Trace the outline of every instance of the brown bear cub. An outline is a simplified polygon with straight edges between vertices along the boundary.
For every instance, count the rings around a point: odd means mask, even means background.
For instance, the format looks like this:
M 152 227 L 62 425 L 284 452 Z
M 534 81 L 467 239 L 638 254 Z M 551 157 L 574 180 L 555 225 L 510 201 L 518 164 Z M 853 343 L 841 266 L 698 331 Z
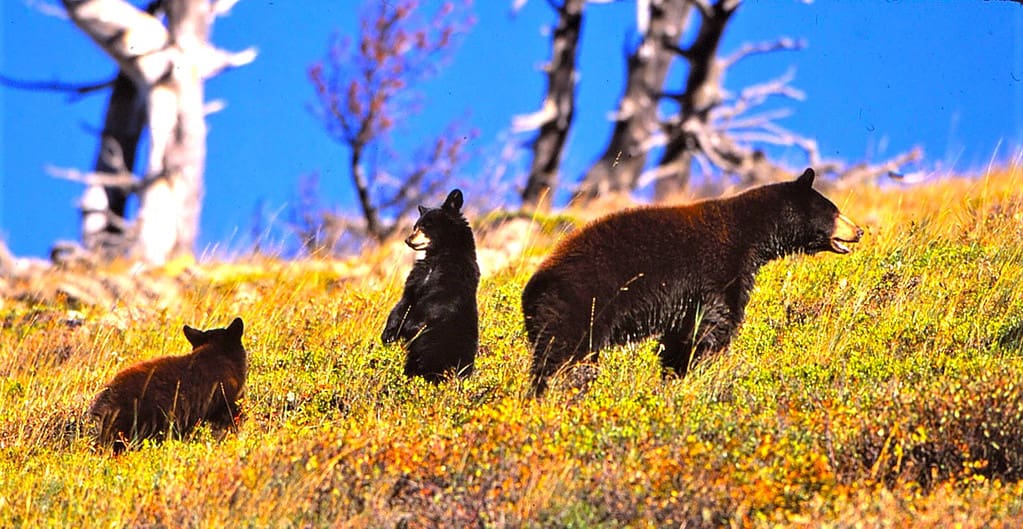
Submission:
M 136 441 L 147 438 L 160 439 L 168 435 L 185 436 L 202 420 L 218 428 L 233 427 L 239 412 L 239 401 L 242 397 L 247 371 L 247 354 L 242 344 L 243 320 L 236 317 L 227 328 L 202 331 L 185 325 L 183 329 L 185 337 L 193 346 L 192 353 L 184 356 L 166 356 L 138 363 L 118 373 L 96 398 L 90 410 L 98 423 L 98 442 L 113 447 L 115 452 L 123 451 Z
M 835 205 L 812 188 L 815 172 L 809 168 L 797 180 L 762 186 L 732 197 L 673 207 L 644 207 L 611 214 L 584 227 L 563 240 L 529 280 L 521 298 L 527 333 L 533 348 L 532 379 L 535 395 L 544 392 L 548 378 L 564 365 L 581 360 L 602 349 L 654 336 L 659 337 L 661 365 L 683 376 L 692 362 L 704 355 L 727 348 L 741 323 L 757 270 L 767 262 L 794 253 L 813 254 L 824 251 L 846 254 L 850 251 L 846 244 L 857 242 L 864 232 L 839 212 Z
M 478 316 L 476 295 L 480 277 L 472 231 L 461 211 L 463 197 L 460 190 L 454 189 L 439 208 L 419 207 L 420 216 L 405 244 L 417 251 L 425 251 L 425 256 L 416 262 L 406 280 L 402 297 L 390 313 L 381 336 L 382 343 L 403 342 L 407 354 L 404 372 L 407 377 L 419 376 L 433 383 L 441 381 L 450 371 L 462 377 L 471 375 L 478 346 Z

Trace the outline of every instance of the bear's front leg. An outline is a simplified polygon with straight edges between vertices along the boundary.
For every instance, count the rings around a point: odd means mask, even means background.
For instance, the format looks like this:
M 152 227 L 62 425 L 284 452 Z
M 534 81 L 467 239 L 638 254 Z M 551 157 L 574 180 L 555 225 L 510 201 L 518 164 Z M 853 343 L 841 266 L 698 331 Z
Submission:
M 235 421 L 236 417 L 240 415 L 239 401 L 229 401 L 222 382 L 218 382 L 213 388 L 211 398 L 207 407 L 201 418 L 215 428 L 236 430 L 236 425 Z
M 386 324 L 381 336 L 382 343 L 389 344 L 398 340 L 401 334 L 401 330 L 403 325 L 407 319 L 411 306 L 407 298 L 403 296 L 389 314 Z

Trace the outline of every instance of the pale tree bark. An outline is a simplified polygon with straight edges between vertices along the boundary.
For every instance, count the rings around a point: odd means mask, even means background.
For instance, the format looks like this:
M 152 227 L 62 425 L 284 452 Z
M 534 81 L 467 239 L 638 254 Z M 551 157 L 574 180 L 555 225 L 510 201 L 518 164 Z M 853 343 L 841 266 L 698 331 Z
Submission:
M 575 108 L 576 60 L 584 7 L 586 0 L 565 0 L 559 5 L 552 1 L 551 5 L 558 11 L 558 22 L 552 37 L 552 49 L 551 60 L 544 68 L 547 74 L 547 94 L 540 110 L 533 114 L 516 117 L 512 126 L 516 132 L 539 129 L 537 136 L 532 143 L 533 157 L 526 185 L 522 194 L 522 207 L 527 210 L 550 209 L 551 195 L 556 185 L 563 148 L 573 119 Z
M 193 252 L 200 218 L 206 149 L 204 81 L 226 68 L 246 64 L 255 58 L 255 50 L 229 54 L 209 44 L 210 27 L 216 15 L 225 13 L 236 0 L 162 0 L 152 5 L 148 12 L 140 10 L 124 0 L 62 0 L 73 22 L 93 39 L 118 65 L 122 75 L 130 79 L 145 104 L 145 121 L 149 126 L 152 143 L 144 178 L 132 186 L 139 194 L 139 212 L 132 255 L 152 264 L 159 264 Z M 107 125 L 135 123 L 129 117 L 110 114 L 125 111 L 111 103 L 107 117 Z M 83 230 L 110 229 L 109 225 L 83 218 Z M 105 130 L 105 134 L 130 136 L 131 130 Z M 156 16 L 160 11 L 166 16 L 166 26 Z M 83 240 L 88 246 L 92 234 L 83 234 Z M 123 159 L 124 165 L 113 169 L 131 170 Z M 95 195 L 94 185 L 86 191 Z
M 645 164 L 652 140 L 660 133 L 660 123 L 657 107 L 667 73 L 675 56 L 674 50 L 686 26 L 692 5 L 690 0 L 648 0 L 648 6 L 639 5 L 641 19 L 645 21 L 642 40 L 628 58 L 626 85 L 614 117 L 615 126 L 608 144 L 600 158 L 588 169 L 575 192 L 574 200 L 590 200 L 607 193 L 627 193 L 634 189 Z

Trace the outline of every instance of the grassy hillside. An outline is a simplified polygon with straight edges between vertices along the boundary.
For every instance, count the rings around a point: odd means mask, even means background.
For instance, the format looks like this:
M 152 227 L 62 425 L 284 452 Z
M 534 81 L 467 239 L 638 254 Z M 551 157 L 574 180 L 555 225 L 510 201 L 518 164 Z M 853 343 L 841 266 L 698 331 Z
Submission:
M 24 296 L 0 300 L 0 526 L 5 527 L 429 527 L 814 526 L 968 527 L 1023 526 L 1023 170 L 908 189 L 857 189 L 831 195 L 837 204 L 868 231 L 852 254 L 787 258 L 761 270 L 743 326 L 729 353 L 705 361 L 685 379 L 661 380 L 652 341 L 603 352 L 595 380 L 582 392 L 564 379 L 540 402 L 526 398 L 529 358 L 519 312 L 519 294 L 534 265 L 527 258 L 484 280 L 480 289 L 481 351 L 473 378 L 435 387 L 401 376 L 402 351 L 379 345 L 379 332 L 411 263 L 411 251 L 396 266 L 381 257 L 378 273 L 352 277 L 346 264 L 260 261 L 165 271 L 181 291 L 143 303 L 83 305 L 71 297 Z M 238 314 L 245 319 L 250 363 L 245 420 L 238 432 L 224 435 L 202 429 L 189 439 L 147 445 L 116 458 L 91 446 L 85 409 L 102 384 L 131 362 L 188 350 L 180 326 L 222 327 Z M 543 255 L 545 242 L 532 242 L 528 255 Z

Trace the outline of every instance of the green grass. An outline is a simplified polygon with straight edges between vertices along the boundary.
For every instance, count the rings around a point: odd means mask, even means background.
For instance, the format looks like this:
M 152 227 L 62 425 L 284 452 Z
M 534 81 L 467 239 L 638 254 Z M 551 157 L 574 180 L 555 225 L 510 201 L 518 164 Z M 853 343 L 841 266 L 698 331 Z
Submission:
M 956 180 L 905 190 L 856 189 L 831 198 L 868 230 L 852 254 L 789 258 L 770 264 L 760 272 L 744 324 L 730 351 L 702 363 L 686 378 L 661 379 L 652 341 L 603 351 L 594 380 L 583 390 L 561 379 L 542 401 L 527 399 L 529 356 L 517 300 L 535 261 L 516 259 L 511 269 L 483 280 L 480 290 L 481 352 L 473 378 L 432 386 L 402 376 L 402 351 L 379 344 L 379 333 L 411 263 L 411 254 L 396 268 L 353 278 L 351 263 L 257 261 L 203 266 L 179 277 L 181 298 L 133 306 L 95 306 L 11 299 L 0 300 L 0 527 L 28 527 L 467 527 L 859 526 L 974 527 L 1023 525 L 1023 203 L 1023 172 L 1002 170 L 977 180 Z M 224 327 L 234 315 L 244 317 L 250 361 L 244 423 L 236 434 L 201 429 L 188 439 L 147 444 L 118 458 L 93 447 L 85 410 L 102 384 L 131 362 L 188 351 L 180 327 Z

